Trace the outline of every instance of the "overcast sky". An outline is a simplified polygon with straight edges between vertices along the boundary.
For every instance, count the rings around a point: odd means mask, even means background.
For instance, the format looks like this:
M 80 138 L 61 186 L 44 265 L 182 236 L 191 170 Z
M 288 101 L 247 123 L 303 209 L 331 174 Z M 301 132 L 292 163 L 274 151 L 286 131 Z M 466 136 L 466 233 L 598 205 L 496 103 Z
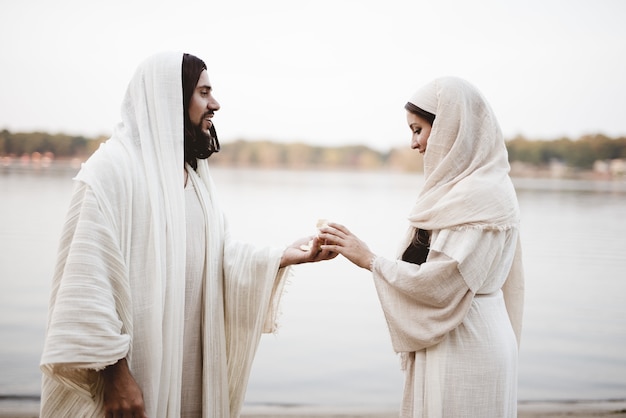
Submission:
M 1 0 L 0 128 L 15 131 L 41 130 L 89 136 L 108 135 L 119 119 L 119 108 L 126 86 L 138 64 L 149 55 L 168 49 L 193 53 L 206 60 L 216 99 L 223 105 L 214 120 L 223 143 L 234 139 L 296 141 L 322 145 L 364 144 L 381 149 L 408 144 L 409 136 L 403 105 L 416 88 L 440 75 L 454 75 L 466 78 L 482 90 L 499 117 L 505 135 L 547 139 L 596 133 L 618 136 L 626 135 L 626 1 L 622 0 L 409 0 L 362 1 L 334 0 L 212 0 L 153 1 L 111 0 L 103 2 L 60 0 Z

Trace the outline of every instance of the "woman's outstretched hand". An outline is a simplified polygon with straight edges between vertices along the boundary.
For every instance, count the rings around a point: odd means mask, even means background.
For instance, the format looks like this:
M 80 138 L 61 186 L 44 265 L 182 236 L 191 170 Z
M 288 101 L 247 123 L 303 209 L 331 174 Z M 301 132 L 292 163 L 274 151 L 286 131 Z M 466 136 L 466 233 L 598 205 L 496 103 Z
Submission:
M 370 269 L 372 260 L 375 256 L 366 244 L 344 226 L 343 225 L 331 222 L 321 228 L 318 237 L 323 243 L 320 249 L 335 253 L 339 253 L 356 265 L 365 269 Z

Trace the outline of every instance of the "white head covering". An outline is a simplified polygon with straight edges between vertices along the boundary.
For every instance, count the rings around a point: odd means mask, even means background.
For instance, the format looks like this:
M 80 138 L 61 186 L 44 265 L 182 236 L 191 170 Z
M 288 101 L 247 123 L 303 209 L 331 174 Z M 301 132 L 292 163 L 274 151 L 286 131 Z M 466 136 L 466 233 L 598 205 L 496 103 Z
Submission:
M 68 213 L 69 226 L 78 217 L 79 223 L 62 236 L 57 269 L 53 281 L 47 336 L 41 362 L 44 375 L 42 394 L 42 417 L 51 414 L 88 416 L 91 408 L 100 409 L 102 383 L 98 374 L 93 373 L 125 357 L 142 390 L 150 414 L 179 414 L 182 355 L 181 347 L 183 324 L 186 231 L 183 183 L 183 115 L 181 77 L 182 53 L 164 53 L 150 57 L 139 66 L 128 86 L 121 108 L 121 119 L 112 136 L 85 163 L 76 177 L 77 200 L 92 193 L 97 205 L 95 209 L 82 203 Z M 81 393 L 93 397 L 96 402 L 83 404 L 71 398 Z M 67 335 L 80 335 L 79 344 Z
M 418 90 L 410 99 L 411 103 L 436 115 L 428 141 L 424 157 L 425 184 L 410 215 L 411 223 L 416 227 L 429 230 L 468 227 L 506 229 L 517 226 L 519 221 L 517 200 L 513 186 L 508 174 L 510 169 L 506 147 L 499 125 L 491 109 L 480 93 L 468 82 L 458 78 L 448 77 L 436 79 Z

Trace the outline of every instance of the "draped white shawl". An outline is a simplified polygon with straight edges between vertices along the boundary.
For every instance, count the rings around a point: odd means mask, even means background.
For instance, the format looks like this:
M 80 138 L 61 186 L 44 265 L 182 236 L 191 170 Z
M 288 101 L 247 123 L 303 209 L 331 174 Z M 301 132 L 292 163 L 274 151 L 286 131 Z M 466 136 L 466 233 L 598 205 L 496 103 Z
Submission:
M 122 107 L 122 120 L 112 137 L 86 162 L 76 178 L 78 182 L 61 241 L 52 288 L 47 331 L 41 366 L 43 373 L 41 416 L 102 416 L 102 382 L 98 371 L 126 356 L 133 375 L 141 387 L 149 417 L 179 417 L 182 370 L 186 239 L 183 179 L 183 117 L 181 75 L 182 53 L 166 53 L 151 57 L 140 66 L 130 83 Z M 242 405 L 251 365 L 262 331 L 271 331 L 286 269 L 278 271 L 282 249 L 254 247 L 235 242 L 229 236 L 206 160 L 200 160 L 197 174 L 189 168 L 190 178 L 199 194 L 205 217 L 207 243 L 203 308 L 203 408 L 205 417 L 238 416 Z
M 417 91 L 409 100 L 414 105 L 436 115 L 431 131 L 424 156 L 424 186 L 409 216 L 411 226 L 401 246 L 405 250 L 416 228 L 434 231 L 449 229 L 455 230 L 467 228 L 505 230 L 519 227 L 520 217 L 516 194 L 509 175 L 508 155 L 500 128 L 494 113 L 480 92 L 467 81 L 454 77 L 444 77 L 432 81 Z M 521 255 L 521 246 L 518 240 L 514 261 L 503 289 L 508 313 L 519 344 L 521 334 L 524 282 Z M 435 248 L 462 262 L 459 266 L 460 273 L 481 270 L 482 258 L 467 255 L 468 248 L 454 248 L 454 243 L 447 243 L 446 250 Z

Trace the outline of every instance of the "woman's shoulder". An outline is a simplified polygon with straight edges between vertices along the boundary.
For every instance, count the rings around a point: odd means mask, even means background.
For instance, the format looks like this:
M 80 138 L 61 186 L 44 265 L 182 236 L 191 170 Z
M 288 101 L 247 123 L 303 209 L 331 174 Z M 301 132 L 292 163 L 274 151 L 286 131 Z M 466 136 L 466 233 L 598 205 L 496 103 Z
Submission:
M 445 253 L 450 255 L 472 251 L 480 247 L 502 247 L 508 242 L 516 240 L 518 233 L 518 229 L 514 227 L 506 228 L 461 227 L 431 231 L 431 249 Z

